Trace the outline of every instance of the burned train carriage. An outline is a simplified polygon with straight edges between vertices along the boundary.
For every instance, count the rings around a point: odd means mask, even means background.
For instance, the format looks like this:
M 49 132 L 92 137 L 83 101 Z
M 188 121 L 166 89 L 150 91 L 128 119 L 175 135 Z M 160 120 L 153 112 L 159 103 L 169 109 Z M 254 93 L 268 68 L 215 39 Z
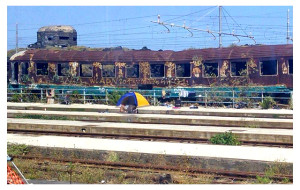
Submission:
M 12 84 L 35 84 L 89 86 L 123 87 L 134 88 L 142 84 L 150 84 L 156 87 L 196 87 L 223 86 L 234 86 L 253 85 L 262 86 L 283 85 L 287 88 L 292 89 L 293 83 L 293 45 L 258 45 L 256 46 L 246 46 L 223 48 L 218 48 L 187 50 L 177 52 L 168 50 L 166 51 L 134 50 L 126 51 L 122 50 L 102 51 L 78 51 L 56 50 L 28 50 L 17 53 L 10 58 L 10 63 L 9 82 Z

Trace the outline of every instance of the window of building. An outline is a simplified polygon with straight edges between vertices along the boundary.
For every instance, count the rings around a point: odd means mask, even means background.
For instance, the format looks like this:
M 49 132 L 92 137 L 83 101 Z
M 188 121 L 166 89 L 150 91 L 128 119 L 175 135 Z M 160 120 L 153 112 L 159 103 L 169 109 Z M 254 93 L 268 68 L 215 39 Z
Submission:
M 150 76 L 154 78 L 164 77 L 165 69 L 164 71 L 165 67 L 164 69 L 164 64 L 150 64 Z
M 191 67 L 190 63 L 187 63 L 183 64 L 176 64 L 176 77 L 191 77 Z
M 93 65 L 91 64 L 80 64 L 80 76 L 83 77 L 92 77 L 93 75 Z
M 48 63 L 37 63 L 36 66 L 37 71 L 37 75 L 48 75 Z
M 25 62 L 21 63 L 21 74 L 24 75 L 28 75 L 28 74 L 29 63 L 28 62 Z
M 69 63 L 58 63 L 57 65 L 58 69 L 57 67 L 58 71 L 58 76 L 68 76 L 70 73 L 70 68 Z
M 135 65 L 126 65 L 126 78 L 139 78 L 139 65 L 137 64 L 133 64 Z
M 59 40 L 69 40 L 69 37 L 61 36 L 59 36 Z
M 218 77 L 218 63 L 216 62 L 212 63 L 203 63 L 204 71 L 203 73 L 204 77 Z
M 239 62 L 231 62 L 230 69 L 231 67 L 231 76 L 246 76 L 247 74 L 247 62 L 243 61 Z
M 277 60 L 268 60 L 266 61 L 261 61 L 260 64 L 260 69 L 261 75 L 277 75 Z
M 102 65 L 102 77 L 115 77 L 115 65 L 113 64 L 104 64 L 106 65 Z
M 288 64 L 289 74 L 293 74 L 293 59 L 289 59 L 288 62 Z
M 73 37 L 73 41 L 76 41 L 78 39 L 75 37 Z

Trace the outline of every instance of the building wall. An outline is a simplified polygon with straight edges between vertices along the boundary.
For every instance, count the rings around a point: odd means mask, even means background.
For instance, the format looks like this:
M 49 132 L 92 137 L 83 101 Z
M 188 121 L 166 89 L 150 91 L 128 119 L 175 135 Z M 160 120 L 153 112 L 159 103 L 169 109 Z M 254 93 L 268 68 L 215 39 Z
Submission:
M 47 31 L 43 32 L 38 32 L 37 35 L 37 43 L 41 45 L 40 46 L 41 48 L 45 48 L 47 46 L 61 46 L 65 47 L 70 46 L 76 46 L 77 44 L 77 33 L 75 32 L 60 32 L 50 31 Z

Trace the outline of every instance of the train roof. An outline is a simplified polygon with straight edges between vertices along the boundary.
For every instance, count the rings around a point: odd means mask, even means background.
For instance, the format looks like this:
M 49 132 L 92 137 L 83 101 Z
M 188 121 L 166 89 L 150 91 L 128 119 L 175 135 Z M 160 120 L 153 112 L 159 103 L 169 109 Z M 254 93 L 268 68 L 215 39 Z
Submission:
M 25 61 L 30 60 L 34 61 L 63 62 L 67 61 L 90 62 L 137 62 L 148 61 L 155 62 L 164 61 L 162 62 L 171 61 L 191 61 L 198 57 L 204 60 L 215 60 L 238 59 L 283 57 L 289 57 L 293 56 L 293 44 L 287 44 L 285 45 L 264 45 L 242 46 L 238 46 L 222 48 L 193 49 L 191 50 L 175 51 L 169 50 L 163 51 L 141 50 L 132 50 L 126 51 L 122 50 L 100 51 L 87 51 L 65 50 L 56 50 L 34 49 L 25 50 L 14 55 L 9 59 L 12 61 Z

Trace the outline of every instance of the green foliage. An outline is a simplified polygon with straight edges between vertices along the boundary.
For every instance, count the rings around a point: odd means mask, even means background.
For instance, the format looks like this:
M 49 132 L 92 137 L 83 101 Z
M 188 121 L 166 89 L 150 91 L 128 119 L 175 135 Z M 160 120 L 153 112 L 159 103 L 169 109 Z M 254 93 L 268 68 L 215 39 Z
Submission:
M 115 152 L 110 152 L 107 157 L 106 161 L 111 162 L 119 162 L 120 160 L 120 159 L 117 153 Z
M 20 78 L 23 83 L 26 83 L 31 82 L 29 75 L 22 75 Z
M 256 176 L 256 183 L 263 184 L 268 184 L 272 183 L 272 181 L 269 177 L 263 176 Z
M 108 104 L 111 105 L 116 105 L 117 101 L 121 98 L 121 96 L 125 94 L 125 92 L 115 91 L 111 92 L 113 93 L 108 94 Z
M 276 175 L 291 175 L 287 165 L 285 162 L 275 162 L 267 168 L 264 173 L 264 176 L 256 176 L 256 182 L 262 184 L 270 184 L 274 182 L 277 183 L 290 183 L 290 180 L 287 178 L 283 178 L 282 180 L 276 181 L 274 180 L 274 178 Z
M 10 91 L 9 93 L 14 93 L 11 96 L 11 97 L 10 101 L 13 102 L 40 102 L 40 95 L 36 93 L 34 93 L 30 90 L 23 89 L 22 93 L 14 91 Z
M 8 144 L 7 147 L 7 154 L 10 156 L 25 155 L 29 152 L 29 149 L 27 145 L 21 144 Z
M 214 144 L 218 144 L 231 145 L 240 145 L 240 143 L 237 138 L 234 134 L 231 133 L 233 132 L 226 132 L 224 133 L 218 134 L 210 138 L 210 142 Z
M 83 100 L 83 95 L 79 95 L 81 94 L 76 90 L 74 90 L 70 96 L 70 101 L 73 103 L 81 103 L 83 102 L 82 98 Z
M 260 103 L 261 108 L 263 109 L 267 109 L 271 108 L 276 105 L 276 103 L 272 97 L 269 96 L 265 98 L 264 97 L 263 102 Z
M 21 102 L 22 96 L 19 94 L 13 94 L 11 100 L 13 102 Z

